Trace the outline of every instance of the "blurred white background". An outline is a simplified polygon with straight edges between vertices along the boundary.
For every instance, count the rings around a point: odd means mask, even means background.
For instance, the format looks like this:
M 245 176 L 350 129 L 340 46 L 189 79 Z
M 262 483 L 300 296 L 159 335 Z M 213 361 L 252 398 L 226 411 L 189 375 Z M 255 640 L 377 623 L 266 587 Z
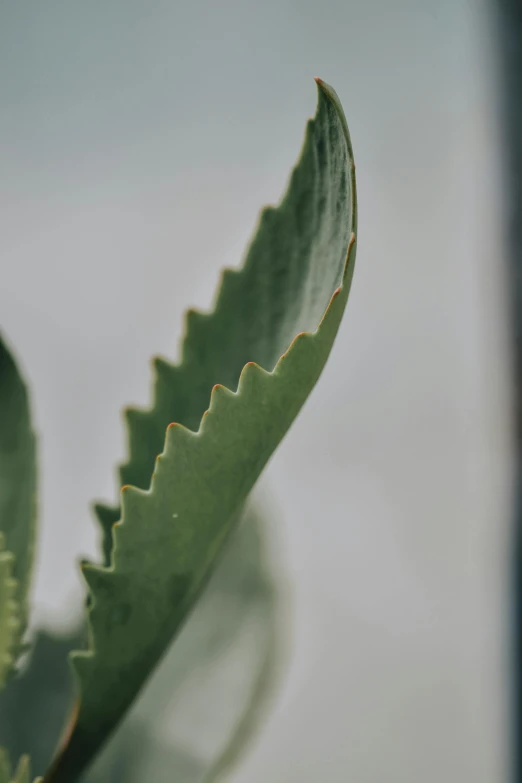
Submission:
M 360 207 L 358 267 L 344 323 L 323 378 L 262 480 L 275 499 L 277 536 L 292 593 L 292 657 L 287 678 L 269 722 L 234 782 L 373 783 L 377 781 L 487 783 L 507 779 L 507 557 L 510 475 L 508 370 L 504 326 L 498 135 L 493 31 L 485 0 L 425 0 L 246 0 L 148 1 L 3 0 L 0 5 L 0 177 L 1 327 L 17 350 L 33 388 L 42 455 L 42 523 L 37 584 L 38 616 L 58 624 L 82 591 L 74 559 L 96 552 L 96 533 L 88 508 L 92 498 L 114 498 L 114 466 L 125 447 L 119 411 L 124 404 L 149 401 L 149 358 L 156 352 L 175 358 L 185 306 L 209 306 L 221 266 L 239 263 L 262 203 L 277 201 L 299 150 L 305 122 L 315 109 L 314 74 L 334 84 L 347 112 L 357 159 Z

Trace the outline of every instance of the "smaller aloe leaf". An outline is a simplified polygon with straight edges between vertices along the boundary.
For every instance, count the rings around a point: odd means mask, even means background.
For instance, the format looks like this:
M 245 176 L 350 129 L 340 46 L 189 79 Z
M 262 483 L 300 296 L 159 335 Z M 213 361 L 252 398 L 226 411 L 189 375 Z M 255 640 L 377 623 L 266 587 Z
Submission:
M 28 615 L 28 594 L 33 563 L 36 528 L 36 441 L 31 423 L 27 388 L 13 359 L 4 342 L 0 338 L 0 530 L 5 538 L 5 548 L 14 555 L 13 574 L 18 584 L 17 595 L 20 611 L 19 645 L 26 627 Z
M 14 566 L 14 557 L 12 553 L 4 550 L 4 536 L 0 532 L 0 689 L 4 686 L 14 666 L 14 660 L 19 634 L 20 626 L 19 607 L 16 600 L 17 583 L 13 576 Z

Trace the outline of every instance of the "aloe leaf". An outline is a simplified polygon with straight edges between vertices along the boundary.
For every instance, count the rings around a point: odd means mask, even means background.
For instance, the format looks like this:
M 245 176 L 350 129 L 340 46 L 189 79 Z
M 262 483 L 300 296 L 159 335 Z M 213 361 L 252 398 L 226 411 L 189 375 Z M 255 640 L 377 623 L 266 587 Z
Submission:
M 0 530 L 4 536 L 6 550 L 14 554 L 13 575 L 18 584 L 16 597 L 20 610 L 19 642 L 24 632 L 28 616 L 28 594 L 33 563 L 36 528 L 36 444 L 30 417 L 28 393 L 24 382 L 12 357 L 5 344 L 0 338 Z
M 279 208 L 265 208 L 242 270 L 226 270 L 213 314 L 189 313 L 182 363 L 197 370 L 205 365 L 204 384 L 188 386 L 204 416 L 169 424 L 164 443 L 158 434 L 159 452 L 149 489 L 128 485 L 121 488 L 121 519 L 113 527 L 113 549 L 109 568 L 86 565 L 82 569 L 92 597 L 89 613 L 91 649 L 73 657 L 79 688 L 78 706 L 62 749 L 46 777 L 46 782 L 70 783 L 86 766 L 122 718 L 195 604 L 227 537 L 234 528 L 250 490 L 315 385 L 330 352 L 348 296 L 355 259 L 356 204 L 354 164 L 346 121 L 335 91 L 319 80 L 317 115 L 308 124 L 301 156 Z M 183 371 L 159 362 L 157 372 L 182 389 Z M 145 437 L 133 451 L 143 455 L 149 442 Z M 227 343 L 225 358 L 217 346 Z

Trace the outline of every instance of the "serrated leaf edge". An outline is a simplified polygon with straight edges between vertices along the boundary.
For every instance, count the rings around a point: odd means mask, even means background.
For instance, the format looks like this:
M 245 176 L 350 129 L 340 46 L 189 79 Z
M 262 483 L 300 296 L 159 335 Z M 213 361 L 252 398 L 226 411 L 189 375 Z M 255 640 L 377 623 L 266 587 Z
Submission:
M 123 477 L 135 463 L 132 444 L 134 429 L 138 422 L 152 429 L 158 429 L 159 425 L 156 416 L 158 405 L 158 387 L 162 375 L 184 373 L 190 348 L 190 338 L 194 325 L 211 323 L 218 313 L 227 278 L 242 276 L 247 256 L 239 267 L 226 267 L 221 269 L 211 306 L 207 311 L 191 307 L 184 314 L 184 326 L 180 343 L 180 361 L 172 362 L 162 356 L 155 356 L 151 362 L 155 375 L 152 402 L 146 406 L 125 406 L 123 413 L 127 438 L 127 446 L 128 458 L 118 467 L 118 472 L 121 476 L 120 487 L 128 483 Z M 316 77 L 317 86 L 335 106 L 343 127 L 347 148 L 351 182 L 350 192 L 351 198 L 350 208 L 352 219 L 352 235 L 354 240 L 357 232 L 357 202 L 355 176 L 355 165 L 351 138 L 342 106 L 335 90 L 321 79 Z M 121 519 L 121 506 L 113 506 L 97 501 L 92 506 L 102 530 L 102 546 L 105 565 L 109 567 L 113 544 L 112 535 L 114 527 Z M 299 164 L 308 133 L 308 126 L 316 120 L 312 117 L 308 122 L 301 153 L 289 179 L 289 183 L 282 200 L 278 205 L 267 205 L 261 211 L 252 237 L 257 236 L 267 213 L 284 209 L 290 189 L 290 184 Z M 199 432 L 204 417 L 208 415 L 209 409 L 203 412 L 199 428 L 191 432 Z M 161 429 L 164 444 L 165 424 Z M 345 267 L 344 285 L 348 266 L 348 262 Z
M 18 583 L 13 574 L 14 554 L 5 550 L 5 536 L 0 531 L 0 688 L 3 687 L 14 669 L 19 636 L 21 625 L 20 608 L 16 598 Z

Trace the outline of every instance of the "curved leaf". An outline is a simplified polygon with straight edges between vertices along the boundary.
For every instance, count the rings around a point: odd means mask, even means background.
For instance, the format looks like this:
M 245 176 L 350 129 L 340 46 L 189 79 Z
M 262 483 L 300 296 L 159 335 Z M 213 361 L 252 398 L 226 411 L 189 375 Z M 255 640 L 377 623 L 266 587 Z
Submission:
M 279 208 L 265 208 L 242 270 L 226 270 L 214 314 L 189 313 L 182 365 L 207 368 L 214 383 L 207 412 L 191 421 L 170 424 L 148 490 L 125 485 L 121 493 L 122 517 L 113 528 L 114 541 L 110 567 L 83 566 L 83 572 L 92 596 L 90 615 L 91 646 L 88 652 L 75 654 L 74 665 L 79 684 L 79 704 L 64 746 L 45 780 L 69 783 L 91 759 L 121 719 L 194 605 L 255 481 L 293 421 L 321 373 L 332 346 L 348 296 L 355 258 L 356 202 L 353 157 L 344 114 L 333 90 L 319 80 L 317 115 L 308 123 L 302 154 Z M 160 363 L 158 372 L 171 375 L 172 388 L 182 383 L 183 372 Z M 210 386 L 206 384 L 189 390 L 205 406 Z M 229 363 L 222 364 L 222 353 L 213 349 L 226 341 Z M 145 440 L 134 449 L 136 459 L 147 450 Z
M 6 549 L 14 554 L 13 575 L 18 584 L 16 597 L 20 607 L 20 619 L 19 640 L 25 631 L 28 613 L 28 593 L 33 562 L 36 527 L 36 443 L 31 424 L 27 389 L 15 363 L 5 344 L 0 338 L 0 530 L 4 535 Z

